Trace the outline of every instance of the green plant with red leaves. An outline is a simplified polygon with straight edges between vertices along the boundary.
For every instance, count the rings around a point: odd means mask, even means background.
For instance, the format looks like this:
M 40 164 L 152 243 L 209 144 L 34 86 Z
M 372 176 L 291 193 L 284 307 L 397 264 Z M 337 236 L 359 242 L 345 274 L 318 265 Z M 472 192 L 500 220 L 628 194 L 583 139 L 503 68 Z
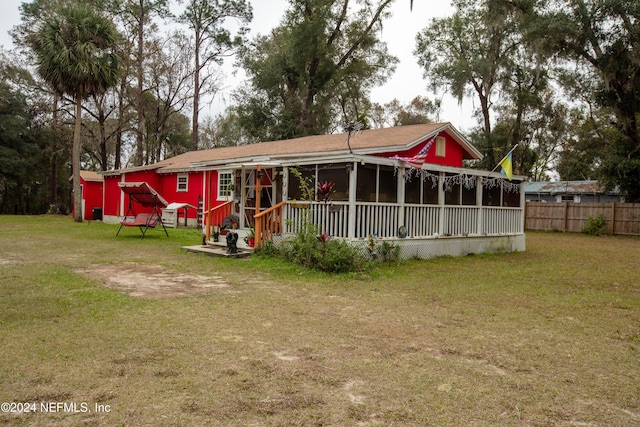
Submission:
M 318 182 L 316 189 L 316 195 L 319 201 L 326 203 L 330 201 L 331 196 L 335 191 L 335 183 L 331 181 L 326 181 L 324 182 Z

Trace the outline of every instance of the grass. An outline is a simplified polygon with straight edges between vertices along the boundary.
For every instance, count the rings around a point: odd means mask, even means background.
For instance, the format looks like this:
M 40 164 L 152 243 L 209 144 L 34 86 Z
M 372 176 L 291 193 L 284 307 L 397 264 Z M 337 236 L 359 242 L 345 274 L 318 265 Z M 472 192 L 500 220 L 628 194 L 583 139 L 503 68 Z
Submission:
M 0 413 L 0 424 L 22 426 L 81 425 L 190 426 L 206 425 L 329 426 L 449 426 L 470 425 L 543 426 L 554 425 L 621 426 L 640 425 L 640 239 L 551 233 L 528 233 L 526 253 L 431 259 L 378 266 L 367 274 L 331 275 L 308 271 L 282 262 L 258 257 L 247 260 L 218 259 L 184 252 L 179 247 L 201 241 L 194 230 L 169 230 L 170 238 L 151 230 L 143 240 L 131 229 L 115 237 L 117 227 L 98 223 L 74 224 L 69 218 L 0 216 L 0 402 L 37 402 L 37 413 Z M 159 265 L 169 272 L 220 278 L 230 286 L 186 297 L 136 298 L 104 285 L 102 278 L 82 275 L 77 270 L 92 265 L 112 264 L 115 269 L 131 261 L 140 266 Z M 76 403 L 78 411 L 41 412 L 41 402 Z

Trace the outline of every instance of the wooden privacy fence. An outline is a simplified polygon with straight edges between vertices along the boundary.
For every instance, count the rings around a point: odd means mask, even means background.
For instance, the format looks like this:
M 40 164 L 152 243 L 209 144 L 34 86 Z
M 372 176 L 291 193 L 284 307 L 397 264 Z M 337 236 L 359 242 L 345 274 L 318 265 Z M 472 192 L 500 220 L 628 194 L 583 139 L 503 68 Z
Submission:
M 608 233 L 614 235 L 640 235 L 640 203 L 584 203 L 564 202 L 560 203 L 538 202 L 527 202 L 525 210 L 525 229 L 532 230 L 560 231 L 571 232 L 580 232 L 582 228 L 587 222 L 589 218 L 595 218 L 602 216 L 605 220 Z

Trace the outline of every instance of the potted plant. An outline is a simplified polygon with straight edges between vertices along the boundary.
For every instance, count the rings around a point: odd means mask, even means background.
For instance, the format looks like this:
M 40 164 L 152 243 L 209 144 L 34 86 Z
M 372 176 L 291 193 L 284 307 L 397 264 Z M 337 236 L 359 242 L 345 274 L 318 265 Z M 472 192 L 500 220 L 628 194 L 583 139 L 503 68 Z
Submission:
M 244 239 L 246 243 L 249 247 L 254 247 L 255 245 L 255 232 L 253 228 L 254 227 L 250 227 L 248 232 Z

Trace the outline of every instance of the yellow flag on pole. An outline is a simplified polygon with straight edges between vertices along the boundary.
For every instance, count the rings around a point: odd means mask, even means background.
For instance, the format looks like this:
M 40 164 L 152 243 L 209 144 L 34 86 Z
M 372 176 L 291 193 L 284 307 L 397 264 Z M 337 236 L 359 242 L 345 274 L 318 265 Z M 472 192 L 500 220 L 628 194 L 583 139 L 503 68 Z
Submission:
M 512 163 L 512 152 L 509 152 L 501 161 L 497 166 L 501 166 L 501 173 L 505 174 L 509 180 L 510 182 L 512 179 L 513 166 Z

